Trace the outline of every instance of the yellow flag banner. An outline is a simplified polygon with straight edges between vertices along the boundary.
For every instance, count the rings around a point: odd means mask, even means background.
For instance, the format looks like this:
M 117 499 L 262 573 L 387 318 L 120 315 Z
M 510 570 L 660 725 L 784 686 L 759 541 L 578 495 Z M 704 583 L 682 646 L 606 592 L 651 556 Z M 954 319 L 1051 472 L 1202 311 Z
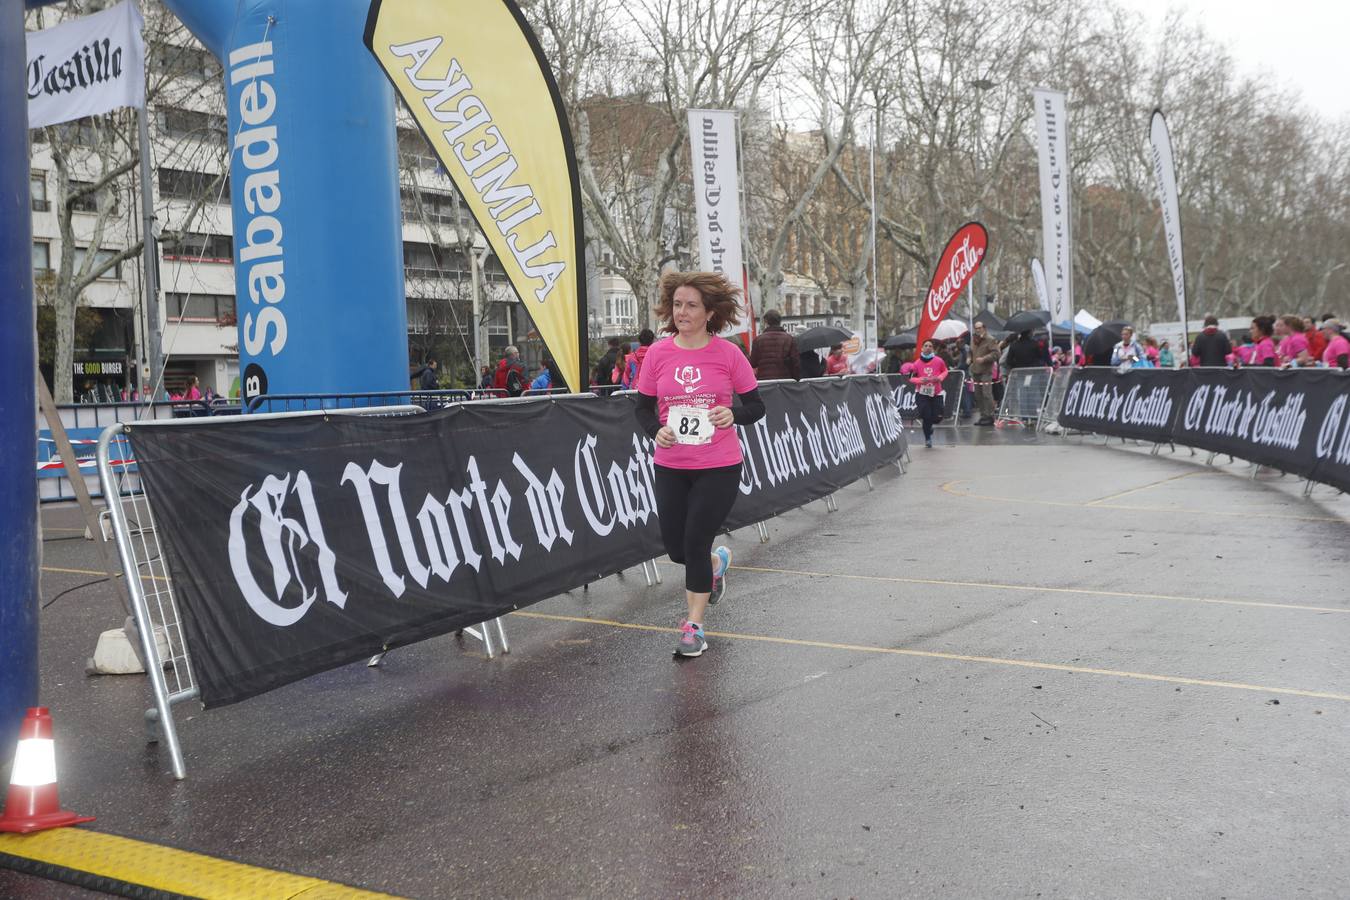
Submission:
M 404 101 L 481 227 L 555 362 L 574 391 L 587 388 L 586 317 L 579 309 L 584 297 L 582 206 L 574 149 L 561 98 L 541 47 L 517 6 L 509 0 L 373 0 L 367 21 L 364 40 Z

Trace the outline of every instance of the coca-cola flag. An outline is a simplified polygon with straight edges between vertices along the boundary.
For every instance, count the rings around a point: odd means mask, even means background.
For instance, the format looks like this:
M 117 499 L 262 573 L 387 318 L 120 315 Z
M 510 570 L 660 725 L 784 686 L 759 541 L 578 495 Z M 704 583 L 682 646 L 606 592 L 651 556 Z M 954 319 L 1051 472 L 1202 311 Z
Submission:
M 961 226 L 949 241 L 934 272 L 921 317 L 916 338 L 918 348 L 931 337 L 938 324 L 945 318 L 962 291 L 970 281 L 987 252 L 988 236 L 985 227 L 977 222 L 970 222 Z
M 1152 115 L 1150 130 L 1153 169 L 1158 190 L 1169 262 L 1172 270 L 1179 320 L 1184 331 L 1187 322 L 1182 238 L 1178 191 L 1170 135 L 1163 112 L 1156 108 Z M 1187 334 L 1186 343 L 1190 340 Z

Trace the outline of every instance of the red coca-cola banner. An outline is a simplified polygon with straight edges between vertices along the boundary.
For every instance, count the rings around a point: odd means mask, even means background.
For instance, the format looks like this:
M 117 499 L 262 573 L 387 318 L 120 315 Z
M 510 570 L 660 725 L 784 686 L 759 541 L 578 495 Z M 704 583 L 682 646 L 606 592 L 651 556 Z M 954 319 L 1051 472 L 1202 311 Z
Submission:
M 949 241 L 935 270 L 923 309 L 916 338 L 919 349 L 931 337 L 938 324 L 945 318 L 954 303 L 973 276 L 987 252 L 988 236 L 985 227 L 977 222 L 970 222 L 960 227 Z

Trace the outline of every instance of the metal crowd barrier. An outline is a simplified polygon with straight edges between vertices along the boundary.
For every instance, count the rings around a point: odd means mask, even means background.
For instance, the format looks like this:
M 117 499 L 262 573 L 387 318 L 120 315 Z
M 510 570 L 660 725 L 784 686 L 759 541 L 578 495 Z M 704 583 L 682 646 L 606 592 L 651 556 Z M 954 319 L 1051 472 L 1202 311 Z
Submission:
M 495 388 L 455 389 L 424 391 L 405 390 L 358 393 L 314 393 L 266 394 L 249 399 L 246 409 L 250 414 L 348 409 L 393 405 L 414 405 L 426 410 L 435 409 L 454 403 L 471 400 L 505 398 L 509 395 L 504 389 Z
M 1068 389 L 1069 382 L 1074 368 L 1066 366 L 1055 371 L 1038 419 L 1037 432 L 1051 431 L 1058 432 L 1062 431 L 1058 416 Z
M 183 632 L 181 616 L 149 503 L 139 479 L 124 465 L 132 456 L 125 423 L 115 422 L 104 429 L 97 442 L 97 467 L 138 633 L 142 661 L 151 683 L 155 706 L 144 713 L 149 739 L 154 744 L 161 735 L 169 751 L 174 778 L 181 780 L 187 775 L 171 707 L 199 696 Z M 328 410 L 254 414 L 249 421 L 335 414 L 390 416 L 423 414 L 423 407 L 407 404 Z M 463 631 L 482 641 L 489 659 L 495 656 L 493 633 L 494 629 L 504 654 L 510 651 L 502 621 L 498 618 Z M 369 665 L 377 665 L 385 653 L 371 658 Z
M 1047 394 L 1050 389 L 1055 369 L 1048 367 L 1014 369 L 1006 373 L 1004 395 L 996 418 L 1002 422 L 1019 422 L 1023 424 L 1038 424 L 1045 406 Z
M 99 486 L 96 464 L 96 452 L 100 431 L 115 422 L 123 422 L 227 415 L 238 411 L 238 407 L 222 402 L 189 401 L 168 401 L 152 403 L 124 402 L 101 404 L 62 404 L 56 408 L 70 440 L 76 457 L 74 466 L 85 480 L 91 496 L 98 496 Z M 38 412 L 36 420 L 38 447 L 35 473 L 40 503 L 50 503 L 76 500 L 76 494 L 70 481 L 71 467 L 61 458 L 44 417 Z
M 111 522 L 111 528 L 129 594 L 143 660 L 154 698 L 154 706 L 144 712 L 148 738 L 152 744 L 162 737 L 168 749 L 174 778 L 186 779 L 186 767 L 172 714 L 173 706 L 200 696 L 182 629 L 182 619 L 145 491 L 134 469 L 134 460 L 124 423 L 114 422 L 102 430 L 97 443 L 97 468 Z M 423 414 L 428 407 L 417 402 L 379 406 L 359 401 L 391 396 L 439 402 L 443 394 L 471 395 L 448 402 L 456 405 L 507 404 L 588 400 L 635 393 L 615 385 L 608 390 L 578 394 L 560 392 L 508 398 L 471 396 L 489 391 L 391 392 L 356 395 L 347 394 L 263 395 L 250 402 L 250 410 L 261 409 L 266 402 L 310 404 L 313 408 L 275 412 L 252 412 L 248 421 L 336 414 L 390 416 Z M 464 632 L 483 642 L 488 659 L 494 658 L 494 630 L 504 654 L 510 649 L 500 616 Z M 663 583 L 656 559 L 641 563 L 648 587 Z M 828 513 L 840 509 L 833 493 L 822 498 Z M 762 544 L 771 540 L 765 522 L 755 523 Z M 906 453 L 895 461 L 897 469 L 904 475 Z M 386 653 L 374 655 L 367 665 L 377 666 Z M 870 491 L 875 489 L 870 473 L 864 479 Z M 840 376 L 825 376 L 814 381 L 832 380 Z M 875 378 L 874 374 L 843 377 Z M 342 401 L 355 401 L 340 407 Z

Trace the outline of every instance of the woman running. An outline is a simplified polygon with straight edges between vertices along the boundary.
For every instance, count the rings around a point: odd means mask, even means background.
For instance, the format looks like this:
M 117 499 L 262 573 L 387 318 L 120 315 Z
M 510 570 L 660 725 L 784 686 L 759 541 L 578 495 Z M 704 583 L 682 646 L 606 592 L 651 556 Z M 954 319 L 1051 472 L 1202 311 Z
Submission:
M 731 552 L 726 546 L 711 547 L 738 495 L 743 455 L 734 425 L 747 425 L 763 417 L 765 410 L 751 366 L 738 346 L 715 335 L 739 321 L 736 289 L 718 272 L 671 272 L 662 277 L 656 316 L 665 323 L 663 331 L 674 336 L 651 345 L 638 374 L 636 415 L 640 426 L 656 443 L 654 490 L 663 542 L 672 562 L 684 565 L 687 609 L 674 654 L 696 658 L 708 648 L 702 625 L 706 607 L 724 597 Z M 740 407 L 731 409 L 733 394 L 740 399 Z
M 915 386 L 917 409 L 921 418 L 926 448 L 932 448 L 933 425 L 942 418 L 944 399 L 943 382 L 948 372 L 947 364 L 934 353 L 933 341 L 929 340 L 924 343 L 920 354 L 913 367 L 910 381 Z

